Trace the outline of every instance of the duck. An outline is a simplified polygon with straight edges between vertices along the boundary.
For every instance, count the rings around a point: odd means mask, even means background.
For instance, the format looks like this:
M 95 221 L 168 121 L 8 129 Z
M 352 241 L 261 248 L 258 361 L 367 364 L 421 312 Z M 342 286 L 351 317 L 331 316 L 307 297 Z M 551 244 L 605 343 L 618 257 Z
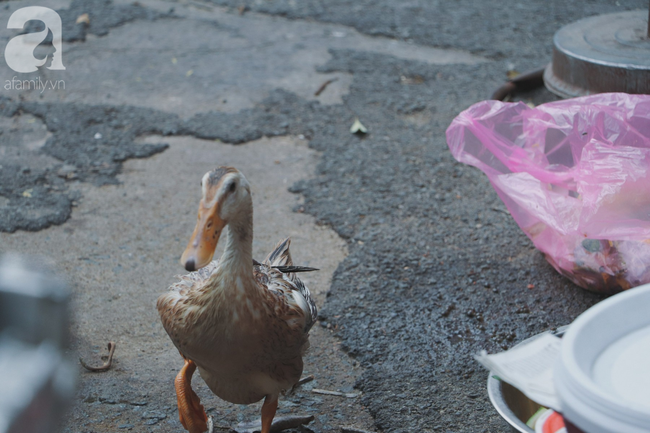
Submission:
M 191 381 L 196 369 L 211 391 L 222 400 L 237 404 L 251 404 L 264 399 L 261 411 L 262 433 L 269 433 L 277 408 L 280 394 L 293 388 L 299 382 L 303 369 L 303 357 L 309 347 L 309 332 L 317 317 L 317 308 L 309 290 L 296 273 L 317 269 L 292 265 L 289 237 L 279 242 L 261 263 L 252 259 L 253 208 L 250 184 L 242 173 L 234 167 L 220 167 L 202 176 L 198 220 L 186 248 L 181 257 L 181 263 L 189 273 L 181 276 L 157 301 L 157 308 L 164 328 L 185 362 L 174 380 L 181 425 L 191 433 L 202 433 L 208 430 L 208 418 L 198 396 L 191 387 Z M 212 260 L 222 232 L 227 234 L 223 254 L 219 260 Z

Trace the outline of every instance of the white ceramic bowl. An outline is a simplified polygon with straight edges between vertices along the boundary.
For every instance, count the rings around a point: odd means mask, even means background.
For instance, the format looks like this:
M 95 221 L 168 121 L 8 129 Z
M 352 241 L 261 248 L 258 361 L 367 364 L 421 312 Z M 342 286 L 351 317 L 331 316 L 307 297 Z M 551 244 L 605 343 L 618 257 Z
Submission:
M 582 314 L 573 322 L 563 338 L 561 355 L 555 367 L 554 378 L 557 393 L 561 401 L 563 417 L 583 431 L 590 433 L 650 433 L 650 284 L 646 284 L 611 297 L 599 303 Z

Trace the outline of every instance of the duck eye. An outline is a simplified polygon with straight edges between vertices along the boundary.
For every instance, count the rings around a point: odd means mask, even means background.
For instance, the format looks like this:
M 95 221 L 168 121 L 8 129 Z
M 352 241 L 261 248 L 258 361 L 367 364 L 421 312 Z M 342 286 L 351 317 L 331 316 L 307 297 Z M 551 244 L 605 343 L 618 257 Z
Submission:
M 236 184 L 237 183 L 233 182 L 229 185 L 228 190 L 229 193 L 233 193 L 236 189 Z

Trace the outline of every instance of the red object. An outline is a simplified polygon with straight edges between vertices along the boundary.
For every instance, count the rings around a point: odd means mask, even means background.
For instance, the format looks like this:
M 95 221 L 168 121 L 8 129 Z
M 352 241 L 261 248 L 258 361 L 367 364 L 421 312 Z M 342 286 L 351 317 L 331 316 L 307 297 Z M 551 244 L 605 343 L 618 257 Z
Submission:
M 565 427 L 564 419 L 559 413 L 553 412 L 546 420 L 543 426 L 543 433 L 556 433 Z

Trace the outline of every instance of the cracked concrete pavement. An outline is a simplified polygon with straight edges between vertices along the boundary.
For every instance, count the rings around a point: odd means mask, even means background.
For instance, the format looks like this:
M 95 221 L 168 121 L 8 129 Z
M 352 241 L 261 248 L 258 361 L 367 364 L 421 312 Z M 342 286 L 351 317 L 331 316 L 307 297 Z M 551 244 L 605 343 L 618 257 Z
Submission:
M 283 236 L 292 235 L 294 259 L 323 270 L 306 278 L 322 310 L 305 366 L 317 379 L 281 404 L 281 413 L 315 414 L 315 422 L 299 431 L 330 432 L 344 425 L 387 432 L 440 431 L 506 431 L 507 427 L 488 402 L 484 374 L 470 356 L 479 350 L 498 351 L 550 327 L 563 325 L 602 298 L 579 289 L 555 273 L 509 217 L 482 173 L 454 162 L 445 145 L 444 130 L 458 112 L 489 95 L 511 68 L 525 71 L 549 60 L 552 34 L 560 25 L 588 15 L 647 6 L 644 1 L 594 2 L 581 6 L 559 1 L 487 2 L 309 1 L 178 0 L 88 1 L 49 0 L 38 3 L 59 10 L 64 21 L 64 71 L 40 70 L 24 79 L 65 80 L 65 89 L 3 90 L 0 103 L 0 250 L 47 256 L 69 279 L 73 288 L 72 355 L 98 361 L 108 339 L 117 340 L 116 367 L 103 375 L 81 371 L 77 401 L 63 428 L 67 432 L 179 431 L 172 382 L 181 361 L 161 327 L 153 303 L 181 270 L 178 260 L 194 222 L 200 176 L 215 165 L 234 164 L 246 174 L 254 188 L 256 256 L 261 257 Z M 219 426 L 257 418 L 260 405 L 245 408 L 220 402 L 197 378 L 195 388 Z M 363 393 L 354 400 L 311 394 L 312 387 Z M 357 116 L 370 129 L 366 137 L 352 136 L 348 129 Z M 519 97 L 537 104 L 555 98 L 541 89 Z M 0 23 L 25 3 L 8 1 L 0 10 Z M 0 61 L 0 84 L 17 75 Z M 0 42 L 5 44 L 16 32 L 0 27 Z M 334 79 L 320 96 L 313 96 L 322 83 Z M 90 24 L 76 23 L 76 17 L 88 12 Z M 43 55 L 52 51 L 46 44 L 35 51 Z

